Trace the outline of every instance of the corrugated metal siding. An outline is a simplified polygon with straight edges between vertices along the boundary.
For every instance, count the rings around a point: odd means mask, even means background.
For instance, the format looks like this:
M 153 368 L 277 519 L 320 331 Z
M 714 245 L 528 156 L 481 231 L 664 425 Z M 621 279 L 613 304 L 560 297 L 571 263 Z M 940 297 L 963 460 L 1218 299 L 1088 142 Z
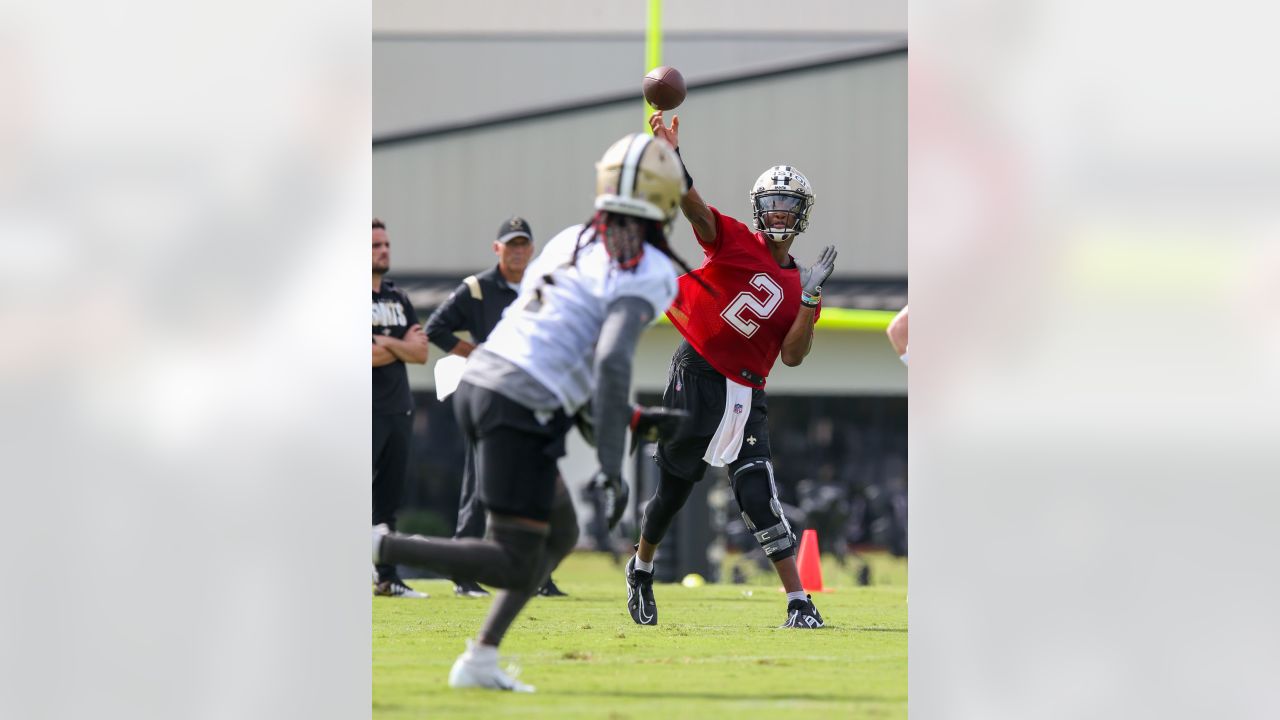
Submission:
M 794 165 L 811 178 L 818 198 L 809 231 L 795 246 L 797 257 L 806 262 L 821 244 L 835 243 L 841 252 L 837 274 L 906 276 L 906 57 L 900 55 L 698 90 L 681 109 L 683 151 L 700 190 L 707 200 L 744 221 L 748 214 L 747 193 L 757 174 L 780 161 Z M 374 213 L 388 223 L 391 235 L 393 270 L 468 273 L 492 263 L 491 243 L 499 222 L 514 212 L 528 217 L 539 240 L 590 215 L 594 185 L 593 163 L 608 144 L 622 135 L 642 128 L 642 107 L 636 104 L 621 104 L 374 148 Z M 675 248 L 693 262 L 698 252 L 687 224 L 680 220 L 674 240 Z

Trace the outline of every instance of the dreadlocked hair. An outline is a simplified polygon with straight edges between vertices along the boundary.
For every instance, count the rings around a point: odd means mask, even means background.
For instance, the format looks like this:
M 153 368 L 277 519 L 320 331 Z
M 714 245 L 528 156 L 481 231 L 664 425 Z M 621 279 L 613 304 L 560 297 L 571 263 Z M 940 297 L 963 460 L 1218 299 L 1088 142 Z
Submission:
M 605 211 L 598 211 L 584 225 L 578 237 L 569 265 L 574 266 L 580 250 L 591 242 L 602 241 L 607 251 L 622 270 L 634 271 L 643 255 L 643 244 L 647 243 L 658 249 L 708 292 L 718 295 L 715 290 L 697 275 L 683 259 L 678 256 L 670 246 L 661 222 Z M 584 244 L 582 240 L 588 229 L 594 229 L 594 235 L 590 241 Z

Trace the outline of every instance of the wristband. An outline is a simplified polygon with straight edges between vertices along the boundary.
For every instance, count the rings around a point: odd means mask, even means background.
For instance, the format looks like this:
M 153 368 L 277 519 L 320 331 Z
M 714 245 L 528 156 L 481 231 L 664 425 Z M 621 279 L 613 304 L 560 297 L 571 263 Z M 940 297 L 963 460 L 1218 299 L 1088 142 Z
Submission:
M 802 290 L 801 302 L 805 307 L 816 308 L 821 300 L 821 292 L 812 295 Z
M 681 167 L 686 184 L 686 190 L 691 190 L 693 187 L 693 180 L 686 167 L 683 161 L 683 159 L 680 153 L 680 149 L 678 147 L 674 149 L 681 162 Z

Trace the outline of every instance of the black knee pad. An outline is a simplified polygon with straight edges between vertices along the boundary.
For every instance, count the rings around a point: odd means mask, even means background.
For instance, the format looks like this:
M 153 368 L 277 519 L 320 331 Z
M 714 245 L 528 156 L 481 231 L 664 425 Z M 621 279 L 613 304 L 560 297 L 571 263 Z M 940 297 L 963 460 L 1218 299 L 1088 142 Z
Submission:
M 736 468 L 731 476 L 731 485 L 748 529 L 752 532 L 770 560 L 776 562 L 795 555 L 795 538 L 785 517 L 776 489 L 771 462 L 763 459 L 749 460 Z
M 539 571 L 546 549 L 548 534 L 515 522 L 499 520 L 489 516 L 489 531 L 491 539 L 502 549 L 502 561 L 484 570 L 491 579 L 486 583 L 502 588 L 516 590 L 537 588 Z
M 688 499 L 693 489 L 693 483 L 678 477 L 665 470 L 661 470 L 658 486 L 653 497 L 645 507 L 642 523 L 642 537 L 651 544 L 658 545 L 665 535 L 672 520 Z
M 546 542 L 547 552 L 551 555 L 556 556 L 557 561 L 570 553 L 576 545 L 579 537 L 579 528 L 571 497 L 566 493 L 557 496 L 550 519 L 549 534 Z

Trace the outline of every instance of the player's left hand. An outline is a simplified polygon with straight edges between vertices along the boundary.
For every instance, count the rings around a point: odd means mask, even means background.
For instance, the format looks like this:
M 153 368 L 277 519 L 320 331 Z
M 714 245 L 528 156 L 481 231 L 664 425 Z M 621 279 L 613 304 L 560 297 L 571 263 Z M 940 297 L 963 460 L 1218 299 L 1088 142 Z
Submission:
M 820 295 L 822 284 L 827 280 L 834 270 L 834 264 L 837 254 L 834 245 L 829 245 L 823 249 L 817 261 L 810 268 L 801 268 L 800 277 L 803 291 L 810 295 Z
M 589 491 L 601 493 L 608 522 L 608 529 L 613 530 L 625 511 L 629 498 L 629 488 L 620 476 L 607 473 L 599 469 L 588 482 L 587 487 Z

